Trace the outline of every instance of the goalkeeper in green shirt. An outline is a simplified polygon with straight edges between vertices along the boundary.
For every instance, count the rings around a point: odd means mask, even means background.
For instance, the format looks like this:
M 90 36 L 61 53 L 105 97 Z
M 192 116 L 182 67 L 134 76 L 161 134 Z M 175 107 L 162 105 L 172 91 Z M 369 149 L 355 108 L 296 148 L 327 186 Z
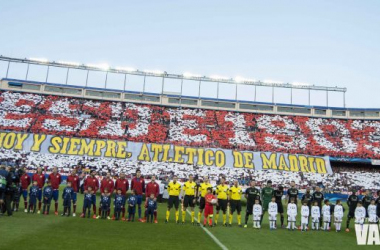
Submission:
M 261 196 L 263 204 L 262 206 L 263 212 L 261 216 L 261 220 L 260 224 L 262 224 L 262 221 L 265 213 L 268 209 L 268 206 L 271 201 L 272 198 L 274 193 L 274 189 L 272 187 L 272 181 L 268 179 L 266 187 L 262 188 L 261 192 Z

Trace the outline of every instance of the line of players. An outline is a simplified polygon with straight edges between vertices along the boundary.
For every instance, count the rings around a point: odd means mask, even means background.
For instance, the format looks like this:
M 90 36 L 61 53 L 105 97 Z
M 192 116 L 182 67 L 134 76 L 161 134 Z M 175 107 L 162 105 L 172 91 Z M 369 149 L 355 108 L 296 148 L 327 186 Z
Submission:
M 175 176 L 169 184 L 167 188 L 169 193 L 168 208 L 166 214 L 166 224 L 169 220 L 170 212 L 174 205 L 176 211 L 175 216 L 176 223 L 179 223 L 179 207 L 181 190 L 183 190 L 182 199 L 182 223 L 185 223 L 186 212 L 188 207 L 190 207 L 191 223 L 195 224 L 194 220 L 195 214 L 194 209 L 196 201 L 199 199 L 198 225 L 200 225 L 202 212 L 204 211 L 204 216 L 203 225 L 206 226 L 208 220 L 210 226 L 216 226 L 218 223 L 220 211 L 222 211 L 223 217 L 223 226 L 232 226 L 233 215 L 236 210 L 237 214 L 237 221 L 239 226 L 242 226 L 241 219 L 241 212 L 242 208 L 241 203 L 242 190 L 237 181 L 230 187 L 225 184 L 225 179 L 221 178 L 220 183 L 214 190 L 207 177 L 203 177 L 203 182 L 198 186 L 193 180 L 192 174 L 188 181 L 183 184 L 182 188 Z M 253 214 L 253 228 L 260 228 L 265 213 L 268 212 L 271 230 L 276 229 L 278 213 L 280 215 L 281 227 L 284 228 L 284 209 L 282 201 L 284 190 L 280 185 L 276 191 L 272 187 L 272 182 L 268 181 L 266 186 L 260 190 L 256 188 L 256 181 L 250 181 L 250 187 L 246 189 L 244 195 L 247 200 L 247 205 L 244 228 L 247 227 L 249 216 Z M 319 187 L 311 194 L 309 187 L 301 199 L 301 216 L 300 229 L 305 232 L 308 228 L 310 216 L 312 223 L 312 229 L 318 230 L 320 226 L 322 230 L 330 230 L 331 224 L 331 219 L 334 218 L 335 227 L 337 232 L 341 232 L 341 225 L 344 213 L 344 209 L 340 200 L 337 200 L 335 205 L 330 204 L 329 200 L 325 200 L 324 196 Z M 346 228 L 348 232 L 351 219 L 355 218 L 355 223 L 363 225 L 366 219 L 370 223 L 377 223 L 380 216 L 380 197 L 375 201 L 367 190 L 365 195 L 361 201 L 354 191 L 349 197 L 347 203 L 349 209 Z M 287 229 L 292 230 L 296 229 L 296 221 L 298 210 L 297 206 L 299 191 L 295 186 L 295 182 L 291 180 L 290 187 L 287 191 Z M 212 225 L 213 211 L 213 205 L 216 205 L 216 211 L 214 223 Z M 230 217 L 227 225 L 227 213 Z M 216 196 L 212 195 L 213 190 Z M 379 197 L 380 191 L 377 192 Z
M 114 199 L 114 214 L 112 219 L 134 221 L 137 207 L 138 217 L 138 221 L 145 222 L 148 218 L 150 222 L 158 223 L 157 218 L 157 203 L 156 199 L 159 193 L 159 185 L 155 180 L 155 176 L 152 176 L 151 180 L 146 186 L 140 170 L 136 170 L 136 176 L 131 180 L 131 186 L 125 174 L 121 173 L 118 179 L 114 181 L 109 173 L 101 181 L 99 186 L 99 181 L 96 176 L 96 172 L 94 169 L 84 181 L 84 203 L 81 218 L 90 217 L 91 207 L 93 212 L 92 218 L 96 219 L 103 218 L 110 219 L 111 204 L 111 200 Z M 58 215 L 59 188 L 62 178 L 56 166 L 46 180 L 41 168 L 38 168 L 36 173 L 30 177 L 26 172 L 21 176 L 20 181 L 24 203 L 25 212 L 40 213 L 42 208 L 42 214 L 48 215 L 50 211 L 50 204 L 54 199 L 55 209 L 55 215 Z M 75 170 L 67 177 L 67 185 L 63 191 L 62 195 L 64 211 L 62 215 L 71 216 L 71 207 L 73 207 L 72 216 L 76 216 L 77 193 L 79 192 L 80 184 L 80 179 Z M 98 210 L 97 211 L 96 194 L 99 189 L 101 196 Z M 143 193 L 146 197 L 145 204 L 145 215 L 142 219 Z M 125 218 L 126 208 L 126 203 L 128 203 L 128 219 Z M 127 198 L 127 193 L 130 186 L 132 194 Z
M 126 194 L 129 189 L 129 183 L 124 173 L 114 182 L 109 174 L 101 181 L 100 186 L 94 170 L 84 181 L 84 204 L 81 217 L 89 216 L 91 207 L 93 211 L 93 218 L 110 218 L 111 194 L 115 192 L 114 203 L 115 210 L 113 218 L 125 220 L 125 206 L 128 201 L 128 220 L 133 220 L 137 205 L 139 221 L 144 222 L 151 216 L 155 218 L 153 222 L 157 223 L 157 206 L 156 199 L 159 193 L 159 185 L 155 181 L 155 177 L 146 185 L 138 169 L 136 175 L 131 182 L 132 195 L 126 200 Z M 231 187 L 226 184 L 224 178 L 220 178 L 220 183 L 214 190 L 207 177 L 203 177 L 203 183 L 197 185 L 191 174 L 182 187 L 175 176 L 167 187 L 169 196 L 165 222 L 169 222 L 170 212 L 174 205 L 176 212 L 176 222 L 179 223 L 179 207 L 180 201 L 182 206 L 182 223 L 185 222 L 187 208 L 190 208 L 191 223 L 195 224 L 195 204 L 199 200 L 198 224 L 200 224 L 203 211 L 205 212 L 204 219 L 204 224 L 213 217 L 213 205 L 216 205 L 216 211 L 214 225 L 218 224 L 220 209 L 223 215 L 223 225 L 227 227 L 227 213 L 229 217 L 229 226 L 231 226 L 234 212 L 237 212 L 238 225 L 241 226 L 241 213 L 242 207 L 241 203 L 242 189 L 236 180 Z M 249 216 L 253 214 L 254 226 L 259 227 L 266 212 L 269 212 L 270 228 L 275 230 L 277 223 L 277 214 L 280 214 L 281 227 L 284 227 L 284 211 L 282 200 L 284 193 L 283 187 L 279 186 L 277 190 L 273 190 L 271 181 L 268 181 L 266 186 L 260 190 L 256 188 L 256 182 L 251 180 L 250 187 L 246 189 L 244 196 L 247 200 L 247 207 L 244 227 L 247 227 Z M 21 178 L 21 184 L 24 201 L 25 211 L 35 211 L 38 203 L 38 213 L 40 213 L 42 201 L 44 204 L 43 214 L 49 214 L 51 200 L 55 200 L 55 214 L 58 215 L 59 186 L 61 182 L 61 176 L 55 167 L 47 180 L 48 184 L 45 188 L 45 176 L 39 167 L 37 173 L 32 176 L 33 185 L 30 189 L 29 207 L 27 201 L 27 193 L 31 178 L 25 173 Z M 309 188 L 301 199 L 303 204 L 309 209 L 308 213 L 312 218 L 312 228 L 318 229 L 315 219 L 317 216 L 321 227 L 323 222 L 329 223 L 322 228 L 328 230 L 331 223 L 331 213 L 335 216 L 334 223 L 341 223 L 340 203 L 336 208 L 326 200 L 323 210 L 324 195 L 317 186 L 315 191 L 312 195 Z M 380 204 L 379 197 L 375 202 L 367 191 L 361 202 L 354 191 L 347 201 L 349 210 L 346 228 L 348 232 L 351 219 L 356 218 L 355 222 L 360 223 L 354 214 L 357 206 L 363 207 L 365 216 L 367 218 L 376 214 L 376 222 L 380 212 Z M 79 179 L 74 169 L 67 179 L 68 187 L 63 191 L 64 215 L 71 215 L 71 201 L 73 206 L 73 216 L 76 216 L 76 202 L 79 189 Z M 288 229 L 294 229 L 297 210 L 298 191 L 295 186 L 296 182 L 292 181 L 287 191 L 288 205 Z M 141 209 L 143 194 L 146 195 L 145 205 L 146 209 L 144 218 L 141 217 Z M 96 193 L 100 188 L 101 200 L 97 216 L 96 203 Z M 301 227 L 306 218 L 306 208 L 301 210 Z M 257 220 L 258 212 L 261 220 Z M 295 207 L 291 206 L 293 199 Z M 319 210 L 319 217 L 317 211 L 316 206 Z M 336 229 L 341 231 L 340 226 Z M 374 221 L 373 217 L 370 221 Z

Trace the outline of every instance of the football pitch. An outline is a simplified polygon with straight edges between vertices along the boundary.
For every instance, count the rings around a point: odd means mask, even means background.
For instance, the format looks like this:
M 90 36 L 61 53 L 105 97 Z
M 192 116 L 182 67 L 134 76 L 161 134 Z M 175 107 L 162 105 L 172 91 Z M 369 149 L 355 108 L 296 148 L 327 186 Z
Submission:
M 190 214 L 186 214 L 187 223 L 183 225 L 174 223 L 175 214 L 172 208 L 169 224 L 164 223 L 166 207 L 166 203 L 159 204 L 158 213 L 159 224 L 135 222 L 114 221 L 110 220 L 79 218 L 83 201 L 83 195 L 78 194 L 78 202 L 77 217 L 63 217 L 54 215 L 54 203 L 52 202 L 50 215 L 30 214 L 24 213 L 24 207 L 21 199 L 19 212 L 15 212 L 13 217 L 4 216 L 0 217 L 0 250 L 13 249 L 119 249 L 250 249 L 254 248 L 265 249 L 357 249 L 356 239 L 353 220 L 351 222 L 351 233 L 344 232 L 336 233 L 334 226 L 331 232 L 317 231 L 300 232 L 299 230 L 289 231 L 285 229 L 269 230 L 267 213 L 264 218 L 262 229 L 258 230 L 252 228 L 252 223 L 250 219 L 248 228 L 241 228 L 237 226 L 236 214 L 234 218 L 233 227 L 222 227 L 222 216 L 219 217 L 219 223 L 217 227 L 203 229 L 202 227 L 190 225 Z M 63 207 L 60 200 L 59 209 L 61 215 Z M 245 209 L 243 207 L 242 220 L 244 222 Z M 342 224 L 342 228 L 345 229 L 345 219 Z M 370 248 L 378 248 L 378 246 L 366 246 Z M 99 203 L 99 196 L 96 202 Z

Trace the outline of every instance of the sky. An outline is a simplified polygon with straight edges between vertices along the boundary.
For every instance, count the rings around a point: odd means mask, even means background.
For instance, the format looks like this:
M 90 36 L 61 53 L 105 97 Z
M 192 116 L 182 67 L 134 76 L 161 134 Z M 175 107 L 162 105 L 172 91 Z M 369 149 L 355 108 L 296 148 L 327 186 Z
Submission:
M 0 1 L 0 55 L 23 58 L 46 58 L 53 61 L 70 61 L 141 69 L 158 70 L 179 74 L 186 72 L 208 76 L 216 75 L 234 78 L 238 76 L 252 79 L 307 83 L 317 85 L 347 87 L 346 102 L 348 107 L 380 108 L 380 1 L 376 0 L 327 0 L 309 1 L 301 0 L 197 1 L 164 1 L 101 1 L 93 0 L 69 1 L 27 1 L 16 0 L 12 1 Z M 235 99 L 235 86 L 220 84 L 218 98 Z M 202 83 L 200 96 L 217 97 L 217 83 Z M 254 90 L 253 86 L 242 86 L 238 88 L 238 100 L 253 100 Z M 290 93 L 288 89 L 275 89 L 275 103 L 290 103 Z M 50 69 L 49 82 L 63 83 L 66 75 L 62 69 Z M 294 89 L 292 102 L 298 104 L 308 104 L 308 92 Z M 311 93 L 311 105 L 326 105 L 326 93 L 320 91 Z M 25 65 L 12 65 L 9 77 L 25 79 Z M 199 86 L 197 82 L 184 82 L 183 93 L 189 95 L 198 95 Z M 30 68 L 28 80 L 44 80 L 44 70 L 36 66 Z M 120 75 L 108 75 L 107 88 L 121 88 L 123 83 Z M 128 77 L 126 89 L 139 91 L 142 87 L 141 78 Z M 102 87 L 104 83 L 104 73 L 94 73 L 89 78 L 89 85 Z M 161 79 L 147 79 L 146 91 L 156 92 L 161 90 Z M 271 101 L 271 89 L 260 87 L 257 91 L 257 101 Z M 72 72 L 69 78 L 69 84 L 84 85 L 84 72 Z M 330 93 L 328 106 L 343 106 L 343 100 L 341 93 Z M 169 80 L 164 87 L 164 92 L 178 92 L 181 84 Z M 0 62 L 0 77 L 4 77 L 7 64 Z

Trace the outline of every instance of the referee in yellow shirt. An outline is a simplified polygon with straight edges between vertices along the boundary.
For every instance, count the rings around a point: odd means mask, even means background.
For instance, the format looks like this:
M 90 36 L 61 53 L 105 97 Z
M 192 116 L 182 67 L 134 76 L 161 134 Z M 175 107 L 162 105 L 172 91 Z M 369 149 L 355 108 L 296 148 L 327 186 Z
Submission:
M 206 175 L 203 179 L 203 184 L 202 182 L 199 186 L 197 198 L 198 197 L 200 196 L 199 210 L 198 215 L 198 225 L 201 225 L 201 219 L 202 213 L 205 207 L 206 202 L 205 201 L 205 195 L 207 194 L 207 190 L 208 188 L 212 188 L 212 185 L 211 185 L 207 176 Z
M 217 204 L 216 208 L 215 225 L 217 225 L 219 217 L 219 213 L 221 209 L 223 213 L 223 226 L 227 226 L 226 222 L 227 218 L 227 214 L 228 200 L 229 186 L 225 184 L 225 178 L 223 177 L 220 178 L 220 183 L 216 188 L 216 193 L 218 201 Z
M 234 184 L 229 190 L 230 208 L 229 226 L 231 227 L 232 225 L 233 214 L 236 209 L 237 212 L 237 218 L 239 227 L 242 227 L 241 222 L 241 198 L 242 190 L 240 186 L 238 186 L 238 181 L 236 180 L 235 179 Z
M 177 176 L 173 176 L 173 181 L 168 184 L 167 188 L 169 195 L 168 204 L 168 208 L 166 214 L 166 219 L 165 223 L 168 223 L 169 219 L 170 213 L 171 208 L 174 206 L 176 211 L 175 215 L 176 219 L 176 223 L 179 223 L 179 210 L 178 212 L 179 204 L 179 197 L 181 190 L 181 186 L 177 181 Z
M 196 200 L 195 199 L 195 193 L 197 186 L 197 185 L 193 180 L 193 176 L 191 173 L 189 176 L 189 181 L 185 182 L 182 188 L 184 195 L 182 195 L 182 210 L 182 224 L 186 223 L 185 222 L 186 213 L 187 207 L 190 207 L 191 211 L 191 221 L 194 226 L 194 216 L 195 214 L 194 209 Z

